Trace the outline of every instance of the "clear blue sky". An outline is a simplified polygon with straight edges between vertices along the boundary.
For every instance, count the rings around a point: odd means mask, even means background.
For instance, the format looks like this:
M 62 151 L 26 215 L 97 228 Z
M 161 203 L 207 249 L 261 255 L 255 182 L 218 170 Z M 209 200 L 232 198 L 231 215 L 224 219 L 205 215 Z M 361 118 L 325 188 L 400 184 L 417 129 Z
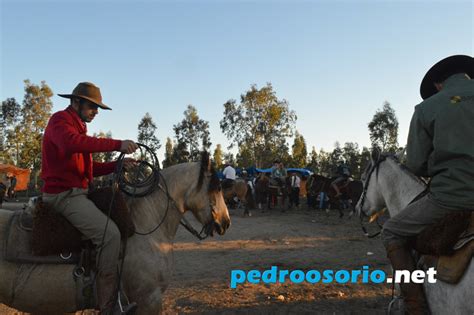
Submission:
M 172 126 L 180 121 L 188 104 L 193 104 L 202 118 L 210 122 L 212 150 L 218 142 L 225 146 L 229 143 L 218 127 L 227 99 L 237 99 L 255 83 L 259 88 L 271 81 L 278 98 L 287 100 L 298 116 L 297 129 L 306 138 L 309 151 L 312 146 L 332 150 L 335 142 L 357 142 L 361 147 L 370 143 L 367 124 L 384 101 L 389 101 L 395 109 L 400 123 L 399 143 L 404 146 L 414 105 L 420 102 L 419 85 L 424 74 L 432 64 L 451 54 L 473 54 L 473 1 L 191 1 L 41 1 L 1 0 L 1 81 L 0 98 L 15 97 L 20 103 L 23 99 L 24 78 L 38 84 L 43 80 L 57 93 L 69 93 L 79 81 L 92 81 L 101 88 L 105 103 L 112 107 L 113 111 L 101 112 L 89 126 L 89 132 L 111 131 L 114 137 L 136 139 L 138 122 L 149 111 L 158 126 L 158 136 L 163 146 L 167 137 L 174 137 Z M 68 100 L 54 96 L 54 111 L 65 108 Z

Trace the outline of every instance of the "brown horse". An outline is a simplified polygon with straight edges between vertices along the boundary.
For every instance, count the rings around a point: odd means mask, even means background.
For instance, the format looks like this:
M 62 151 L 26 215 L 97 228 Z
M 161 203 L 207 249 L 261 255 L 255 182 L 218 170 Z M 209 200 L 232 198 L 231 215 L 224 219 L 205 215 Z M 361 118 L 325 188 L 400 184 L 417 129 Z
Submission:
M 244 208 L 244 216 L 246 215 L 251 216 L 250 208 L 253 208 L 255 205 L 255 203 L 251 189 L 244 179 L 239 178 L 234 181 L 233 185 L 229 187 L 223 188 L 224 199 L 225 199 L 227 205 L 234 203 L 234 196 L 239 200 L 238 208 L 241 204 Z
M 261 209 L 263 204 L 267 204 L 267 209 L 271 209 L 278 206 L 278 200 L 281 196 L 281 205 L 284 206 L 287 198 L 289 194 L 288 188 L 290 187 L 289 182 L 289 178 L 286 178 L 284 185 L 280 186 L 274 180 L 269 178 L 266 174 L 262 173 L 257 179 L 255 186 L 257 203 L 259 204 L 259 208 Z M 284 207 L 282 210 L 284 211 Z
M 269 194 L 269 177 L 264 173 L 260 173 L 257 178 L 255 182 L 255 192 L 256 200 L 259 209 L 262 209 L 262 204 L 267 204 L 267 202 Z
M 321 175 L 313 174 L 308 181 L 308 193 L 315 197 L 321 192 L 326 193 L 329 199 L 329 202 L 331 209 L 338 209 L 341 218 L 344 214 L 343 209 L 347 207 L 350 209 L 350 216 L 352 216 L 355 210 L 355 206 L 361 195 L 363 189 L 362 182 L 358 180 L 348 180 L 342 183 L 339 187 L 342 196 L 336 198 L 336 192 L 331 184 L 335 180 Z

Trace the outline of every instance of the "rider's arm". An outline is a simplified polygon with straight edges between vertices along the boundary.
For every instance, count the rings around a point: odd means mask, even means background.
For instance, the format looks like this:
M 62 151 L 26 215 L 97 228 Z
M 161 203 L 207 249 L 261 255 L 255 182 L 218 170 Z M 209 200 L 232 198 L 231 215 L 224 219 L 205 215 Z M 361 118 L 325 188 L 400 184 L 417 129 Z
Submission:
M 116 161 L 112 162 L 108 162 L 102 163 L 104 162 L 98 162 L 94 161 L 93 164 L 93 173 L 94 177 L 106 175 L 113 173 L 115 170 L 116 165 Z
M 413 115 L 410 126 L 407 144 L 407 167 L 413 171 L 416 175 L 421 176 L 428 177 L 428 170 L 427 168 L 429 156 L 433 150 L 432 138 L 425 126 L 421 109 L 417 106 Z
M 50 120 L 48 128 L 50 138 L 53 143 L 57 146 L 69 153 L 85 153 L 104 152 L 119 151 L 121 146 L 121 141 L 112 139 L 90 137 L 84 134 L 80 134 L 75 127 L 73 122 L 70 121 L 66 118 L 59 115 L 53 115 Z

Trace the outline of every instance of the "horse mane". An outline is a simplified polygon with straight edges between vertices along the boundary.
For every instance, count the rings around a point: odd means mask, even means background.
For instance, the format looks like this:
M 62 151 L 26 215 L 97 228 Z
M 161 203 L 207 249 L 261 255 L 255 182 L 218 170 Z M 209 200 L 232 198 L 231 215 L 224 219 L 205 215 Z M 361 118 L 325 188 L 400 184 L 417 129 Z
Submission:
M 209 153 L 206 151 L 201 152 L 200 172 L 197 187 L 198 191 L 202 187 L 204 180 L 205 175 L 209 168 L 210 158 Z M 208 188 L 208 192 L 216 192 L 221 190 L 221 185 L 215 169 L 213 163 L 211 163 L 210 171 L 211 175 L 209 184 Z
M 428 186 L 427 185 L 421 178 L 417 176 L 405 165 L 401 163 L 401 162 L 395 155 L 391 154 L 383 154 L 383 157 L 391 160 L 399 167 L 402 172 L 406 174 L 411 178 L 424 186 Z

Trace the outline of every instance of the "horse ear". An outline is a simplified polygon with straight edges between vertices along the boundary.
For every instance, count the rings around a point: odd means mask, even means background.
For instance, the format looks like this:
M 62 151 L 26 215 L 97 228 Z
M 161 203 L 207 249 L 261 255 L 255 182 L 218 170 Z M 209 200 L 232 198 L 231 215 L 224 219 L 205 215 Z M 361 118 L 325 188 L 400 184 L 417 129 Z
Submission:
M 370 157 L 372 162 L 377 162 L 380 158 L 381 153 L 379 149 L 377 148 L 379 147 L 373 147 L 371 154 L 371 156 Z
M 395 157 L 396 157 L 398 161 L 402 161 L 403 158 L 405 154 L 406 150 L 406 148 L 404 148 L 395 153 Z
M 202 169 L 209 171 L 211 171 L 212 168 L 210 156 L 208 152 L 207 151 L 203 151 L 201 155 L 201 165 Z

